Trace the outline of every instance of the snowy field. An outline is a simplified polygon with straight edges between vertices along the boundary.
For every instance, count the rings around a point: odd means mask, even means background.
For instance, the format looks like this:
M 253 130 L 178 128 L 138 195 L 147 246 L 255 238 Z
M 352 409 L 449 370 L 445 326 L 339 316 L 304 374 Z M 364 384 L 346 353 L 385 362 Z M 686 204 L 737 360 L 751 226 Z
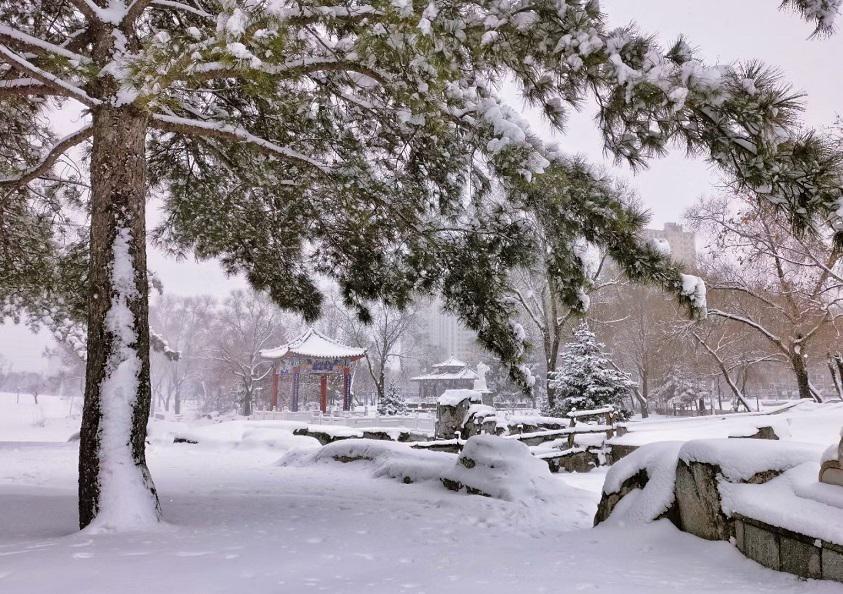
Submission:
M 277 465 L 280 458 L 305 460 L 315 458 L 289 450 L 316 448 L 314 439 L 291 436 L 292 424 L 280 422 L 232 422 L 191 429 L 207 438 L 199 445 L 166 443 L 169 434 L 184 427 L 159 422 L 153 428 L 148 462 L 158 487 L 167 524 L 152 533 L 90 535 L 76 530 L 76 443 L 65 440 L 77 430 L 79 420 L 67 419 L 68 401 L 41 396 L 37 408 L 29 396 L 16 405 L 14 395 L 0 395 L 0 590 L 3 594 L 72 593 L 278 593 L 283 592 L 414 593 L 611 592 L 635 593 L 716 592 L 843 592 L 843 585 L 804 580 L 762 568 L 744 557 L 730 544 L 706 542 L 679 532 L 665 521 L 645 527 L 590 527 L 605 472 L 553 476 L 559 483 L 559 499 L 527 504 L 452 493 L 435 481 L 408 485 L 386 478 L 375 478 L 366 463 L 321 462 Z

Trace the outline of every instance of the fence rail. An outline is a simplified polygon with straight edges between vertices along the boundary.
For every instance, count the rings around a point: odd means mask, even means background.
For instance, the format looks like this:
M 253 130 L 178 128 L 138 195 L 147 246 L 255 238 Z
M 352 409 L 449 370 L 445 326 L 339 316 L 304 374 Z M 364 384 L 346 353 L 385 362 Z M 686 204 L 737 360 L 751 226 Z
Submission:
M 350 413 L 339 415 L 324 414 L 310 412 L 270 411 L 257 411 L 250 417 L 254 420 L 277 420 L 303 422 L 312 425 L 339 425 L 353 427 L 401 427 L 424 431 L 433 431 L 435 423 L 433 416 L 418 414 L 407 416 L 368 416 Z

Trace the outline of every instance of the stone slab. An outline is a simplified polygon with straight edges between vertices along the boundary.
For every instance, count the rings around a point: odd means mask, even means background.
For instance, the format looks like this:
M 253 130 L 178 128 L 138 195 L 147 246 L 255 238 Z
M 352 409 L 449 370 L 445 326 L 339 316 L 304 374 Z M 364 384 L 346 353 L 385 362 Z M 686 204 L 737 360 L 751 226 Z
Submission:
M 744 524 L 744 554 L 749 558 L 768 568 L 776 570 L 781 570 L 779 543 L 778 535 L 750 524 Z

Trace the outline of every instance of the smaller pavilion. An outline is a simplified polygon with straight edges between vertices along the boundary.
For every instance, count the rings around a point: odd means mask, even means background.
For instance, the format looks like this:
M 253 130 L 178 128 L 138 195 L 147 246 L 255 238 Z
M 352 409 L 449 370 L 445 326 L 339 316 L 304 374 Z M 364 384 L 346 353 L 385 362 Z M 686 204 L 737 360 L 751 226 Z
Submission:
M 436 399 L 447 389 L 473 389 L 479 377 L 477 373 L 468 368 L 468 364 L 452 356 L 448 360 L 432 365 L 433 371 L 427 374 L 411 378 L 411 381 L 419 383 L 419 397 L 421 402 L 432 399 Z
M 263 359 L 272 361 L 273 371 L 272 389 L 270 410 L 278 410 L 279 383 L 282 377 L 290 377 L 290 410 L 294 412 L 299 410 L 300 385 L 303 375 L 319 376 L 320 384 L 320 411 L 326 413 L 328 406 L 328 376 L 343 374 L 343 410 L 348 411 L 351 406 L 351 375 L 352 365 L 366 355 L 366 349 L 344 345 L 322 334 L 313 328 L 309 329 L 287 344 L 271 349 L 262 350 L 260 354 Z

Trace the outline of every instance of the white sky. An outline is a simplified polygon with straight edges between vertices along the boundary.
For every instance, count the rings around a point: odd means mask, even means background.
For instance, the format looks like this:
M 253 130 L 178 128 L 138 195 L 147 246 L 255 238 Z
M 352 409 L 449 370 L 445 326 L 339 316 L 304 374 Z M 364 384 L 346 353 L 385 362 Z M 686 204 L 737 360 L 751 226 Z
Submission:
M 620 26 L 635 20 L 642 31 L 656 35 L 663 44 L 669 44 L 682 33 L 708 62 L 728 63 L 756 58 L 779 68 L 796 89 L 807 93 L 805 121 L 812 126 L 820 127 L 830 125 L 841 110 L 840 58 L 843 54 L 843 32 L 829 39 L 807 39 L 813 29 L 792 13 L 778 11 L 779 0 L 602 0 L 601 4 L 612 25 Z M 703 161 L 688 161 L 680 151 L 652 163 L 649 169 L 634 176 L 627 171 L 618 171 L 639 193 L 644 203 L 652 212 L 654 225 L 661 226 L 665 221 L 679 221 L 685 209 L 698 197 L 710 192 L 718 177 Z M 242 279 L 227 278 L 215 262 L 174 261 L 152 250 L 148 264 L 160 277 L 167 292 L 184 295 L 205 293 L 220 296 L 245 285 Z M 41 355 L 50 338 L 46 334 L 34 335 L 23 326 L 0 325 L 0 353 L 18 369 L 43 369 L 46 364 Z M 567 152 L 585 154 L 591 161 L 603 161 L 602 144 L 593 123 L 593 110 L 589 108 L 571 116 L 566 135 L 547 138 L 560 144 Z M 540 118 L 528 113 L 528 118 L 535 127 L 549 134 Z M 65 121 L 61 127 L 71 130 L 77 127 L 73 121 Z M 150 218 L 157 219 L 157 213 L 152 212 Z

